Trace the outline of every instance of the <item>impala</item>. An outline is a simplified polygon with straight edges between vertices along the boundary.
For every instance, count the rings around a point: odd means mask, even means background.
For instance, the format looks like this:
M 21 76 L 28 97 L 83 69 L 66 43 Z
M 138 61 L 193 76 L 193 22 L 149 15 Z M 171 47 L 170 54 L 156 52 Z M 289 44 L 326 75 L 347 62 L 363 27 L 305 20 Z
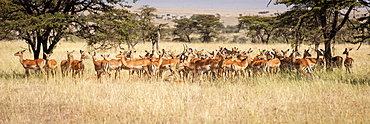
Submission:
M 232 65 L 233 67 L 233 63 L 237 61 L 237 60 L 236 56 L 232 56 L 231 58 L 224 59 L 221 63 L 220 73 L 225 76 L 231 76 L 231 73 L 234 71 Z
M 122 64 L 121 69 L 129 70 L 129 77 L 130 79 L 134 72 L 135 71 L 143 71 L 145 70 L 145 66 L 146 68 L 149 62 L 150 64 L 150 59 L 141 59 L 129 60 L 125 60 L 129 57 L 128 56 L 127 52 L 121 52 L 115 57 L 120 58 Z M 140 78 L 141 76 L 140 72 L 139 74 L 138 72 L 139 76 Z
M 352 73 L 352 70 L 351 72 L 354 63 L 354 59 L 349 57 L 349 52 L 353 49 L 351 48 L 352 49 L 345 48 L 345 51 L 342 53 L 346 55 L 346 57 L 344 61 L 344 65 L 346 69 L 346 72 Z
M 239 71 L 240 73 L 241 71 L 241 75 L 244 75 L 246 73 L 247 69 L 247 68 L 249 64 L 250 63 L 249 58 L 244 58 L 244 59 L 239 62 L 240 61 L 237 61 L 233 62 L 231 67 L 235 74 L 233 75 L 237 75 Z
M 297 71 L 297 75 L 300 72 L 305 75 L 307 74 L 305 73 L 312 73 L 312 69 L 307 59 L 296 59 L 297 53 L 298 53 L 297 51 L 293 51 L 292 62 L 293 66 Z
M 320 69 L 324 69 L 326 64 L 326 62 L 325 58 L 320 58 L 320 56 L 324 56 L 324 50 L 322 49 L 318 50 L 318 48 L 316 51 L 317 55 L 316 60 L 316 66 Z
M 281 60 L 280 62 L 279 56 L 283 56 L 278 53 L 274 52 L 270 52 L 269 55 L 269 57 L 267 57 L 269 68 L 270 70 L 268 71 L 272 74 L 279 72 L 280 70 Z
M 150 59 L 150 61 L 147 66 L 147 69 L 146 69 L 149 75 L 150 73 L 152 76 L 156 76 L 156 78 L 159 78 L 160 76 L 159 74 L 160 68 L 163 62 L 163 56 L 165 55 L 161 54 L 163 55 L 159 55 L 159 60 L 153 59 L 155 58 Z
M 267 59 L 266 61 L 265 59 L 263 60 L 254 59 L 251 63 L 251 64 L 250 66 L 255 74 L 260 75 L 260 73 L 258 72 L 262 71 L 264 73 L 268 73 L 269 71 L 269 66 L 270 66 Z
M 80 54 L 81 54 L 80 60 L 72 60 L 71 63 L 71 67 L 73 71 L 72 74 L 74 75 L 72 75 L 74 78 L 77 74 L 79 77 L 83 76 L 83 72 L 85 68 L 84 64 L 84 60 L 87 59 L 89 59 L 89 56 L 87 54 L 86 55 L 84 51 L 80 50 Z
M 250 67 L 252 68 L 253 72 L 257 74 L 258 75 L 260 75 L 260 73 L 258 72 L 262 71 L 263 73 L 267 73 L 268 75 L 270 68 L 269 70 L 270 64 L 269 62 L 268 64 L 268 61 L 266 57 L 266 55 L 267 51 L 265 50 L 259 50 L 260 52 L 260 54 L 255 57 L 254 57 L 253 61 L 251 61 Z
M 71 61 L 73 60 L 73 56 L 74 50 L 70 52 L 67 51 L 67 60 L 62 60 L 60 64 L 62 76 L 64 77 L 69 74 L 68 73 L 70 70 L 71 72 Z
M 48 75 L 49 75 L 50 72 L 52 76 L 55 77 L 57 66 L 57 61 L 54 59 L 50 59 L 50 56 L 53 54 L 50 54 L 44 53 L 46 57 L 46 66 L 45 68 Z
M 252 60 L 251 61 L 250 53 L 251 53 L 254 51 L 250 48 L 247 52 L 239 53 L 241 52 L 236 53 L 239 54 L 236 60 L 234 55 L 234 57 L 230 59 L 226 59 L 223 61 L 221 66 L 224 71 L 228 72 L 232 71 L 230 72 L 234 73 L 229 76 L 238 74 L 238 72 L 241 72 L 241 75 L 244 75 L 246 72 L 248 67 Z
M 96 57 L 96 52 L 92 53 L 94 54 L 89 53 L 92 57 L 93 62 L 95 71 L 96 71 L 97 77 L 99 79 L 101 78 L 102 74 L 107 73 L 109 72 L 107 72 L 109 65 L 108 59 L 107 61 L 105 58 L 106 57 L 102 55 L 102 57 L 105 59 L 101 60 L 97 60 Z
M 342 68 L 343 60 L 344 59 L 340 56 L 336 56 L 331 58 L 331 62 L 330 65 L 334 68 Z
M 177 66 L 180 62 L 180 58 L 174 58 L 170 59 L 166 59 L 162 60 L 162 62 L 159 68 L 159 76 L 162 77 L 164 71 L 168 71 L 168 69 L 171 73 L 171 76 L 174 76 L 172 75 L 177 76 L 178 74 L 178 68 Z
M 110 56 L 108 55 L 101 55 L 104 59 L 104 60 L 108 61 L 108 65 L 109 65 L 107 68 L 107 70 L 110 77 L 110 74 L 111 76 L 110 71 L 115 71 L 115 78 L 120 77 L 120 72 L 122 65 L 122 61 L 121 63 L 122 59 L 121 61 L 122 57 L 121 59 L 114 59 L 108 60 L 106 59 Z
M 294 67 L 293 68 L 292 63 L 293 53 L 292 53 L 288 56 L 287 57 L 287 53 L 289 50 L 289 49 L 285 51 L 282 51 L 283 55 L 283 57 L 280 57 L 281 64 L 280 66 L 280 70 L 286 71 L 288 70 L 292 70 Z M 297 51 L 297 54 L 296 52 L 297 56 L 301 56 L 300 55 Z
M 307 49 L 304 50 L 303 58 L 306 59 L 307 59 L 307 61 L 312 69 L 314 66 L 315 68 L 317 61 L 315 58 L 306 58 L 309 57 L 313 56 L 309 53 L 309 49 L 305 50 Z
M 19 56 L 19 60 L 23 67 L 24 67 L 25 71 L 25 74 L 27 78 L 30 74 L 29 70 L 40 70 L 43 74 L 45 78 L 46 76 L 46 72 L 45 74 L 44 68 L 46 64 L 46 60 L 42 59 L 34 59 L 36 60 L 25 59 L 24 61 L 23 57 L 23 53 L 27 50 L 24 50 L 17 52 L 13 55 L 18 56 Z

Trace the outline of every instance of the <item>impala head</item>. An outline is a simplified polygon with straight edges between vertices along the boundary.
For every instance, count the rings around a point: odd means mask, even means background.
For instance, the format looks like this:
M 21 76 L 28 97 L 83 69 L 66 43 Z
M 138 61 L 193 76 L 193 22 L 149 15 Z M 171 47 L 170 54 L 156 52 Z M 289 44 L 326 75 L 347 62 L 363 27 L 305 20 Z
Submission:
M 74 50 L 70 52 L 68 50 L 67 53 L 67 58 L 69 59 L 73 59 L 74 55 L 73 57 Z
M 134 58 L 134 54 L 137 52 L 135 51 L 130 50 L 129 52 L 126 52 L 126 57 L 132 59 Z
M 349 53 L 352 49 L 353 48 L 347 49 L 349 48 L 345 48 L 344 52 L 342 53 L 348 55 Z
M 267 51 L 265 54 L 267 60 L 273 59 L 275 57 L 273 55 L 275 54 L 273 52 Z
M 102 54 L 101 56 L 104 60 L 108 60 L 106 59 L 109 58 L 110 54 L 106 55 Z
M 304 51 L 304 57 L 310 57 L 313 56 L 309 53 L 309 49 L 305 50 Z
M 125 50 L 124 52 L 120 51 L 120 53 L 116 55 L 116 58 L 125 58 L 129 55 L 128 54 Z
M 249 54 L 253 52 L 253 49 L 251 47 L 247 52 L 247 54 Z
M 297 57 L 301 56 L 301 53 L 299 51 L 293 50 L 292 50 L 292 52 L 289 57 L 293 57 L 293 56 Z
M 281 51 L 284 57 L 286 57 L 288 52 L 289 52 L 290 49 L 288 49 L 284 51 L 282 49 Z
M 19 51 L 14 54 L 16 56 L 22 56 L 23 54 L 26 50 L 21 50 L 23 51 Z
M 90 53 L 92 52 L 88 52 L 88 54 L 93 58 L 91 59 L 96 59 L 96 52 Z
M 46 56 L 46 60 L 50 60 L 50 58 L 52 54 L 53 53 L 48 54 L 44 52 L 45 56 Z
M 85 51 L 80 50 L 81 57 L 81 61 L 83 59 L 89 59 L 90 58 L 89 55 L 84 52 Z
M 273 48 L 274 49 L 272 49 L 275 57 L 282 56 L 283 56 L 283 53 L 279 51 L 278 50 Z

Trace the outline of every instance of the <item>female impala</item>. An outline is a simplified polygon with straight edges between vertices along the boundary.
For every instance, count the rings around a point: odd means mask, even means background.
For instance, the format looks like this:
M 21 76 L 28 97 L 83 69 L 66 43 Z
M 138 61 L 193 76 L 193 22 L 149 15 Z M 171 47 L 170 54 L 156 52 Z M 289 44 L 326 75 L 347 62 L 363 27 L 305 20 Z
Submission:
M 268 56 L 267 54 L 267 58 L 269 67 L 269 71 L 271 74 L 278 73 L 280 70 L 281 60 L 280 62 L 279 56 L 283 56 L 276 52 L 270 52 Z M 273 50 L 276 51 L 278 50 Z
M 160 76 L 159 77 L 160 66 L 161 66 L 163 61 L 163 57 L 164 55 L 163 54 L 159 55 L 159 60 L 153 59 L 155 58 L 150 59 L 150 64 L 149 62 L 146 68 L 147 73 L 148 71 L 148 74 L 150 74 L 154 76 L 158 79 Z
M 139 71 L 143 71 L 145 70 L 145 66 L 146 68 L 149 62 L 150 64 L 150 59 L 141 59 L 129 60 L 125 60 L 127 59 L 129 54 L 126 53 L 128 52 L 119 52 L 121 53 L 115 56 L 118 58 L 122 58 L 120 59 L 122 64 L 121 69 L 129 70 L 129 77 L 130 79 L 134 72 L 134 71 L 139 72 Z M 139 75 L 139 77 L 141 77 L 140 73 L 138 73 Z
M 45 74 L 44 68 L 46 64 L 46 60 L 42 59 L 29 60 L 29 59 L 24 60 L 23 57 L 23 53 L 27 50 L 24 50 L 17 52 L 13 55 L 18 56 L 19 56 L 20 63 L 21 63 L 25 70 L 25 74 L 27 78 L 30 74 L 29 70 L 40 70 L 43 74 L 45 78 L 46 76 L 46 72 Z
M 102 74 L 104 73 L 108 73 L 107 70 L 108 70 L 107 68 L 109 67 L 109 63 L 107 59 L 106 61 L 105 58 L 106 57 L 102 55 L 102 56 L 104 59 L 102 60 L 97 60 L 96 57 L 96 52 L 92 53 L 94 54 L 89 53 L 92 57 L 93 62 L 95 71 L 96 71 L 96 74 L 98 79 L 101 78 Z
M 317 62 L 315 58 L 311 58 L 312 55 L 309 53 L 309 49 L 306 50 L 305 48 L 304 52 L 303 57 L 305 60 L 306 58 L 311 68 L 315 67 Z
M 352 73 L 352 67 L 354 63 L 354 59 L 349 57 L 349 53 L 352 49 L 353 48 L 349 49 L 345 48 L 345 51 L 342 53 L 346 55 L 346 57 L 344 61 L 344 65 L 346 69 L 346 72 Z
M 325 58 L 320 58 L 320 56 L 324 56 L 324 50 L 322 49 L 318 50 L 316 50 L 317 55 L 316 60 L 316 64 L 317 68 L 322 69 L 324 69 L 326 64 L 326 62 Z
M 72 76 L 75 77 L 77 75 L 79 75 L 79 77 L 83 76 L 84 66 L 84 59 L 89 59 L 89 56 L 87 54 L 86 55 L 84 51 L 80 50 L 81 57 L 80 60 L 75 60 L 71 61 L 71 67 L 73 71 Z
M 107 70 L 110 77 L 110 74 L 111 76 L 110 71 L 115 71 L 115 78 L 120 77 L 119 74 L 120 76 L 120 72 L 122 65 L 122 61 L 121 63 L 122 59 L 121 61 L 122 57 L 121 59 L 115 59 L 107 60 L 106 58 L 110 56 L 108 55 L 102 55 L 103 59 L 108 61 L 108 64 L 105 65 L 109 65 L 108 66 Z
M 69 71 L 71 71 L 71 61 L 73 60 L 73 56 L 74 50 L 70 52 L 67 51 L 67 60 L 62 60 L 60 64 L 62 76 L 63 77 L 67 76 Z
M 297 75 L 300 72 L 305 75 L 307 74 L 305 73 L 312 73 L 312 69 L 307 59 L 296 59 L 297 53 L 298 55 L 297 51 L 294 51 L 293 49 L 292 62 L 293 66 L 297 71 Z
M 48 76 L 50 72 L 52 76 L 55 77 L 57 66 L 57 61 L 54 59 L 50 59 L 50 56 L 53 54 L 49 53 L 51 54 L 44 53 L 46 57 L 46 68 L 45 66 Z

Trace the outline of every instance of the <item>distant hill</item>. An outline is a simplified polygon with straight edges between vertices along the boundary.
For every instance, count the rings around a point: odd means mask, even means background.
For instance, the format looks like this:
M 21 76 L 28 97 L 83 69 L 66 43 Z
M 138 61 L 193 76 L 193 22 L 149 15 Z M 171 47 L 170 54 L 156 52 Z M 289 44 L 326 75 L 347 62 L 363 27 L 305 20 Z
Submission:
M 238 21 L 237 17 L 249 15 L 252 16 L 256 15 L 261 16 L 276 16 L 280 13 L 287 11 L 286 9 L 273 9 L 267 10 L 269 9 L 263 10 L 242 10 L 220 9 L 209 9 L 187 8 L 171 8 L 157 7 L 157 12 L 155 13 L 159 16 L 154 20 L 157 23 L 167 23 L 171 26 L 175 25 L 174 24 L 171 20 L 185 18 L 189 18 L 195 14 L 209 14 L 216 15 L 221 17 L 221 21 L 225 26 L 230 25 L 237 25 Z M 353 12 L 351 16 L 349 17 L 354 18 L 358 18 L 363 17 L 368 15 L 368 11 L 360 11 L 358 12 Z M 138 7 L 133 7 L 129 9 L 129 10 L 133 12 L 138 12 Z
M 168 23 L 171 27 L 174 23 L 171 21 L 174 19 L 189 18 L 195 14 L 209 14 L 219 16 L 221 17 L 221 21 L 225 26 L 230 25 L 237 25 L 238 21 L 237 17 L 249 15 L 270 16 L 275 16 L 279 13 L 285 12 L 287 10 L 238 10 L 218 9 L 207 9 L 187 8 L 162 8 L 158 7 L 156 13 L 158 16 L 155 20 L 156 23 Z M 129 9 L 129 10 L 133 12 L 137 12 L 139 7 L 133 7 Z

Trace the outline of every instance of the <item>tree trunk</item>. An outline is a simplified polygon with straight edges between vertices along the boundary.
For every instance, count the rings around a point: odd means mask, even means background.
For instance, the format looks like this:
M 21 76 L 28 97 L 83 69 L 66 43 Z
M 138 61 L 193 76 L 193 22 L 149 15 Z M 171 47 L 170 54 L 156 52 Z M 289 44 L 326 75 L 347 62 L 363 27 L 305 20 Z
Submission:
M 189 35 L 186 35 L 187 40 L 190 44 L 191 40 L 191 39 Z
M 161 38 L 160 29 L 157 30 L 157 35 L 156 46 L 157 52 L 159 49 L 159 43 Z M 159 28 L 160 28 L 160 27 L 159 26 Z
M 327 70 L 331 71 L 332 70 L 331 63 L 332 54 L 331 53 L 331 39 L 329 39 L 324 42 L 325 44 L 325 48 L 324 57 L 326 61 L 326 64 Z

